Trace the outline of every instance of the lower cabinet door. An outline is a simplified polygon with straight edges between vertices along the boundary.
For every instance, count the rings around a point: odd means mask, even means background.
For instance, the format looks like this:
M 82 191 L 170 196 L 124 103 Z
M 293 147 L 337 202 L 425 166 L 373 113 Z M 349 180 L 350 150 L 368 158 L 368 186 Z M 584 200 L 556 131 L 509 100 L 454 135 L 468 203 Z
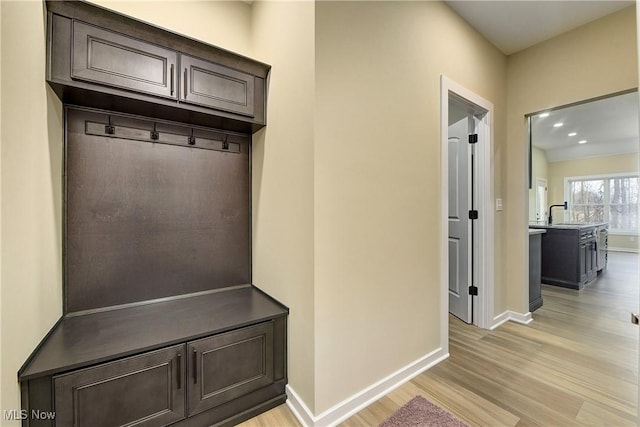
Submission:
M 218 335 L 189 343 L 186 350 L 189 355 L 188 390 L 189 401 L 188 408 L 189 415 L 201 412 L 227 402 L 257 389 L 273 383 L 274 377 L 273 322 L 268 322 Z
M 138 426 L 162 426 L 184 418 L 185 414 L 184 369 L 184 344 L 81 370 L 54 377 L 56 426 L 91 427 Z

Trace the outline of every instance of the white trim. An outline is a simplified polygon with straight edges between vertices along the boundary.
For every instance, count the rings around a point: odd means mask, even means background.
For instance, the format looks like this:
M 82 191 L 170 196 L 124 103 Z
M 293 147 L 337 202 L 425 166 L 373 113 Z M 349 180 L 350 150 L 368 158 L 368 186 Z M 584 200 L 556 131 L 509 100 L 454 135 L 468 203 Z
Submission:
M 640 253 L 640 250 L 637 248 L 623 248 L 613 247 L 609 247 L 606 249 L 610 252 L 617 252 L 636 253 Z
M 448 79 L 441 75 L 441 100 L 440 111 L 441 125 L 440 123 L 441 142 L 440 146 L 441 156 L 440 160 L 441 166 L 441 171 L 440 176 L 441 180 L 440 217 L 440 304 L 440 345 L 447 353 L 449 350 L 449 301 L 448 278 L 449 271 L 448 264 L 448 185 L 448 171 L 443 168 L 448 167 L 448 149 L 447 145 L 448 141 Z M 443 131 L 447 128 L 447 132 Z
M 524 324 L 530 324 L 533 320 L 531 312 L 528 312 L 524 314 L 508 310 L 495 317 L 494 317 L 492 326 L 488 329 L 493 330 L 500 326 L 508 321 L 513 321 L 517 323 Z
M 569 180 L 586 180 L 610 178 L 638 177 L 640 176 L 640 172 L 616 172 L 618 173 L 598 174 L 587 175 L 564 177 L 566 183 L 568 179 Z
M 608 233 L 609 236 L 631 236 L 640 237 L 640 231 L 636 230 L 637 231 L 631 231 L 627 230 L 623 231 L 609 230 Z
M 309 409 L 305 403 L 293 389 L 290 384 L 287 384 L 286 389 L 287 399 L 286 403 L 289 408 L 301 424 L 306 427 L 310 427 L 315 425 L 315 419 L 312 413 Z
M 440 243 L 441 263 L 440 262 L 441 304 L 440 316 L 441 326 L 441 347 L 448 350 L 448 317 L 449 313 L 448 288 L 448 170 L 448 115 L 449 93 L 451 92 L 477 106 L 486 112 L 478 125 L 478 134 L 480 143 L 477 148 L 478 158 L 478 176 L 479 180 L 478 191 L 479 228 L 478 233 L 479 263 L 477 309 L 474 315 L 478 327 L 488 329 L 493 323 L 493 313 L 494 291 L 493 287 L 494 269 L 494 185 L 493 154 L 494 136 L 493 115 L 494 107 L 492 103 L 441 74 L 441 181 Z
M 415 361 L 337 404 L 315 417 L 308 407 L 290 385 L 286 385 L 287 404 L 300 423 L 306 427 L 324 427 L 335 426 L 363 409 L 369 405 L 426 370 L 449 357 L 448 353 L 439 348 Z

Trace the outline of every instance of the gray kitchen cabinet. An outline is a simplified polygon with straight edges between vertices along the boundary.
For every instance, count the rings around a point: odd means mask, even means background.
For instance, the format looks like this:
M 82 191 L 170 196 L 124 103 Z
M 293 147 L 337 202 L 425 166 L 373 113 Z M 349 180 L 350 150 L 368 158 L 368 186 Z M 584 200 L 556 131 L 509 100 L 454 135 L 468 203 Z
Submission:
M 65 374 L 59 375 L 53 377 L 56 426 L 77 426 L 106 427 L 130 425 L 147 426 L 157 426 L 170 424 L 185 417 L 184 369 L 184 346 L 180 345 Z
M 597 276 L 597 262 L 596 225 L 575 225 L 568 224 L 551 226 L 531 225 L 530 228 L 541 228 L 546 229 L 546 233 L 542 235 L 542 283 L 579 290 L 594 280 Z
M 529 311 L 532 312 L 543 306 L 543 300 L 541 290 L 541 262 L 542 258 L 541 251 L 541 240 L 544 229 L 537 232 L 529 232 Z
M 585 283 L 593 280 L 597 274 L 597 257 L 596 244 L 593 240 L 588 242 L 580 243 L 579 259 L 580 281 Z
M 172 98 L 176 98 L 175 87 L 175 70 L 177 62 L 177 55 L 175 51 L 78 21 L 73 21 L 72 26 L 73 52 L 71 74 L 71 78 L 134 91 Z

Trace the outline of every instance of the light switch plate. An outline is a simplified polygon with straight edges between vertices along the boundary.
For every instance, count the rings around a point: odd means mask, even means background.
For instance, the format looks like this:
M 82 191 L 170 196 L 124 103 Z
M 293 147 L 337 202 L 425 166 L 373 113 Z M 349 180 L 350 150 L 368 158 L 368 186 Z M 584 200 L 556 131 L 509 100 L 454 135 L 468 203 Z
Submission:
M 496 211 L 502 211 L 503 209 L 503 205 L 502 200 L 501 198 L 497 198 L 496 201 Z

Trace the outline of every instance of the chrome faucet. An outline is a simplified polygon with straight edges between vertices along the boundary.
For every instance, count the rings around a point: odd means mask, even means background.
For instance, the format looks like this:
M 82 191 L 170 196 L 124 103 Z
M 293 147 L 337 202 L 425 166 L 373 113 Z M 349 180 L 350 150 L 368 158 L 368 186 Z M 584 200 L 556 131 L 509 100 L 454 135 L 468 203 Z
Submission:
M 557 207 L 563 207 L 565 211 L 566 210 L 568 209 L 568 204 L 566 200 L 563 204 L 555 204 L 550 206 L 549 208 L 548 225 L 552 225 L 553 218 L 552 215 L 552 208 Z

